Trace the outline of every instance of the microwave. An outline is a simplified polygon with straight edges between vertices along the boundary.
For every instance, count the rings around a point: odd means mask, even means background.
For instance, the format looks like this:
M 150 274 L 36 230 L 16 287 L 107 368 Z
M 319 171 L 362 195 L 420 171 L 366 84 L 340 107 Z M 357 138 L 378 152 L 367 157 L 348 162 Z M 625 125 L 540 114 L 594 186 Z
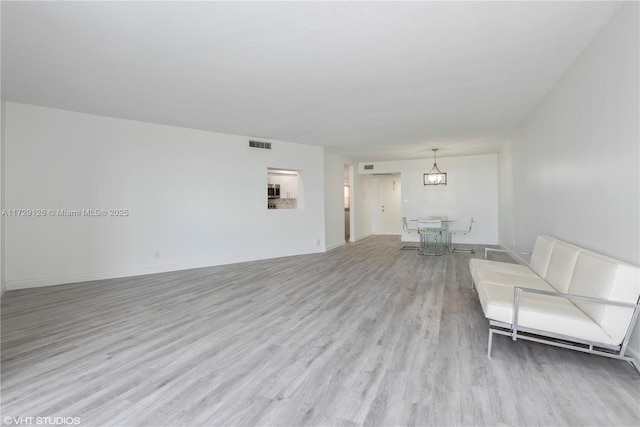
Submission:
M 268 199 L 275 199 L 280 198 L 280 185 L 278 184 L 268 184 L 267 189 L 268 187 Z

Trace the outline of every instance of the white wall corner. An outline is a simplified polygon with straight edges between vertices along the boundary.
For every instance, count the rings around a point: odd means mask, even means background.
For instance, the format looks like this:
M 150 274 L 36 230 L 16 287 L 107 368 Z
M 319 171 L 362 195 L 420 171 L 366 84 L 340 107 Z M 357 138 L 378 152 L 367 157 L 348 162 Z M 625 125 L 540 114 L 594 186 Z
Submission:
M 5 169 L 4 165 L 5 153 L 5 103 L 4 99 L 0 99 L 0 213 L 5 207 L 5 181 L 4 177 Z M 0 215 L 0 298 L 6 290 L 5 271 L 5 243 L 4 245 L 5 237 L 4 228 L 5 226 L 4 215 Z
M 345 243 L 344 201 L 344 165 L 349 162 L 342 157 L 325 149 L 324 152 L 324 222 L 325 246 L 327 249 L 339 247 Z

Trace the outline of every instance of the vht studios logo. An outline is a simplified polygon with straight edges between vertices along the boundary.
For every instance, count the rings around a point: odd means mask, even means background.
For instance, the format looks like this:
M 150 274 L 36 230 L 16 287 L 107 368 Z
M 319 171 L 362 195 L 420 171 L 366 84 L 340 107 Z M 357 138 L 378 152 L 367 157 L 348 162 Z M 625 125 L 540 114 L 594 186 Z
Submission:
M 16 417 L 5 416 L 3 419 L 3 424 L 6 425 L 80 425 L 80 417 L 63 417 L 59 416 L 51 417 L 44 416 L 32 417 Z

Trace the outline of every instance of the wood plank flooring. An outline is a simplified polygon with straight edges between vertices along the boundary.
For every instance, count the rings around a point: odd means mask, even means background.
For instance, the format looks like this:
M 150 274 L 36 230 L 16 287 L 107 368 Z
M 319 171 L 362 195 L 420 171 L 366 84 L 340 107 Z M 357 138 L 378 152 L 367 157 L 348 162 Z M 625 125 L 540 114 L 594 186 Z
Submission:
M 425 258 L 412 251 L 402 251 L 398 236 L 376 236 L 326 253 L 145 276 L 8 292 L 2 297 L 1 334 L 1 408 L 3 417 L 79 417 L 81 426 L 264 426 L 519 425 L 640 425 L 640 375 L 628 363 L 527 342 L 512 342 L 506 337 L 495 337 L 492 359 L 486 357 L 488 326 L 470 282 L 468 262 L 472 255 L 460 253 Z

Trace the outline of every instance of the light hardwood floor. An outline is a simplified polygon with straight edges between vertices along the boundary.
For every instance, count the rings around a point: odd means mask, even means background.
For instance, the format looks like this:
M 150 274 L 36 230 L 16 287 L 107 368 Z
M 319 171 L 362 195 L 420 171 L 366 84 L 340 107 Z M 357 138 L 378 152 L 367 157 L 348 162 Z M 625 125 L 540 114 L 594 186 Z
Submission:
M 9 292 L 2 297 L 1 364 L 2 417 L 79 417 L 81 425 L 156 426 L 270 425 L 277 426 L 318 425 L 330 426 L 389 425 L 640 425 L 640 375 L 628 363 L 529 342 L 512 342 L 506 337 L 496 336 L 491 360 L 486 357 L 488 326 L 469 280 L 468 261 L 474 255 L 449 253 L 441 257 L 421 257 L 414 251 L 401 251 L 398 237 L 381 235 L 325 253 L 162 274 Z

